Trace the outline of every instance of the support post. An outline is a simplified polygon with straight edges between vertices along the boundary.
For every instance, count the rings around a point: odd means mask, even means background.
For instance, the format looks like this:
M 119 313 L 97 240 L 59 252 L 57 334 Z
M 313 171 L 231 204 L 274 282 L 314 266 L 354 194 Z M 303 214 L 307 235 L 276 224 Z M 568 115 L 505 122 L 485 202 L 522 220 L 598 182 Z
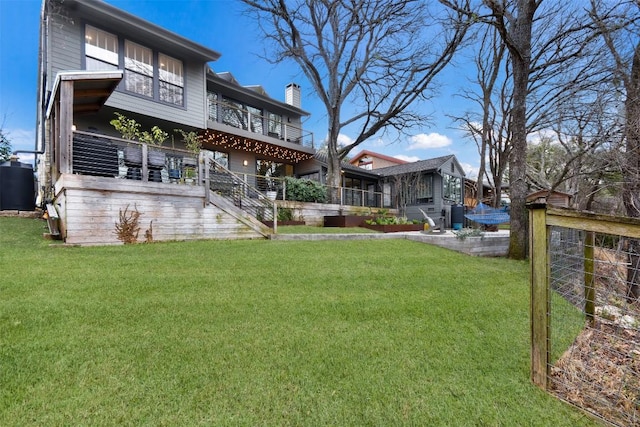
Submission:
M 548 376 L 549 344 L 549 300 L 548 271 L 549 267 L 548 258 L 548 228 L 546 224 L 546 203 L 536 203 L 529 206 L 529 221 L 530 225 L 529 234 L 530 265 L 531 271 L 530 277 L 531 297 L 530 307 L 531 325 L 531 379 L 533 383 L 543 389 L 547 389 Z
M 74 86 L 74 82 L 69 80 L 63 80 L 60 84 L 60 91 L 59 130 L 59 145 L 60 161 L 58 166 L 60 173 L 67 174 L 73 173 L 72 159 L 73 157 L 73 132 L 72 128 L 73 124 L 73 108 Z
M 595 313 L 595 299 L 596 295 L 594 277 L 594 257 L 595 237 L 595 233 L 591 231 L 587 231 L 585 234 L 584 251 L 584 263 L 585 311 L 586 319 L 592 324 L 593 324 Z
M 276 234 L 277 234 L 277 220 L 278 216 L 277 209 L 277 204 L 274 200 L 273 203 L 273 233 Z

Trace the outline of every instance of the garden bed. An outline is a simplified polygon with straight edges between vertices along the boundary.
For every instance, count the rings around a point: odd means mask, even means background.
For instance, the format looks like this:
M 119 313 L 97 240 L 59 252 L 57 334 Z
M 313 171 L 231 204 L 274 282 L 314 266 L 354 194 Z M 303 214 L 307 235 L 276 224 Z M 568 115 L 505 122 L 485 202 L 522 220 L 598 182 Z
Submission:
M 324 216 L 324 227 L 355 227 L 362 226 L 366 220 L 370 220 L 374 218 L 373 216 L 359 215 L 337 215 L 333 216 Z
M 366 228 L 377 231 L 385 233 L 398 232 L 421 231 L 424 229 L 424 224 L 387 224 L 383 225 L 377 224 L 371 224 L 363 223 L 359 226 Z

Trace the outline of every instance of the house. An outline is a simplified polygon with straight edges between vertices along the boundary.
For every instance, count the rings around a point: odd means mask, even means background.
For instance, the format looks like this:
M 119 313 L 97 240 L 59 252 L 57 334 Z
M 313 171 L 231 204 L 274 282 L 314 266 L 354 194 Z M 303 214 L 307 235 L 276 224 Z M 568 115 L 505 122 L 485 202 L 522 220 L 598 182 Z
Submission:
M 465 175 L 464 171 L 454 154 L 430 159 L 375 169 L 381 180 L 385 197 L 391 197 L 393 200 L 384 200 L 385 205 L 396 205 L 405 216 L 410 219 L 423 219 L 421 210 L 431 217 L 444 217 L 446 225 L 451 226 L 451 208 L 455 205 L 462 205 L 464 194 L 463 184 Z
M 367 170 L 371 170 L 380 168 L 408 163 L 408 162 L 397 158 L 374 152 L 367 150 L 363 150 L 353 156 L 349 162 L 350 164 Z
M 307 178 L 325 184 L 326 156 L 315 148 L 314 135 L 301 125 L 309 113 L 302 109 L 300 87 L 293 82 L 284 88 L 284 102 L 271 97 L 261 85 L 243 85 L 229 72 L 213 71 L 220 53 L 103 2 L 92 0 L 44 0 L 41 17 L 37 119 L 37 135 L 39 203 L 58 217 L 60 235 L 67 243 L 100 244 L 122 242 L 117 226 L 137 215 L 140 237 L 149 240 L 267 238 L 275 231 L 264 224 L 277 218 L 277 206 L 302 209 L 300 203 L 287 202 L 283 177 Z M 418 218 L 419 207 L 438 216 L 453 203 L 461 203 L 463 171 L 454 156 L 409 163 L 367 151 L 359 159 L 371 158 L 371 170 L 344 162 L 339 204 L 304 207 L 304 218 L 310 223 L 322 223 L 322 216 L 358 209 L 406 207 L 407 215 Z M 396 184 L 417 173 L 421 178 L 417 190 L 407 198 Z
M 219 53 L 103 2 L 88 0 L 44 0 L 41 15 L 37 144 L 38 158 L 39 203 L 53 205 L 59 214 L 62 237 L 69 243 L 116 243 L 114 225 L 122 211 L 138 210 L 142 227 L 156 240 L 204 238 L 263 238 L 272 232 L 260 222 L 273 214 L 273 203 L 265 200 L 255 187 L 272 186 L 272 177 L 295 175 L 297 166 L 314 161 L 313 135 L 301 128 L 302 118 L 308 115 L 300 106 L 300 87 L 292 83 L 285 88 L 286 103 L 273 99 L 259 86 L 243 86 L 229 73 L 215 73 L 210 65 L 220 57 Z M 152 136 L 152 128 L 166 132 L 166 141 L 159 148 L 147 141 L 126 139 L 109 123 L 120 113 Z M 201 136 L 202 149 L 198 159 L 187 150 L 185 135 Z
M 536 203 L 543 202 L 556 207 L 562 207 L 566 208 L 570 207 L 572 195 L 567 193 L 555 190 L 538 190 L 527 195 L 526 200 L 527 203 Z

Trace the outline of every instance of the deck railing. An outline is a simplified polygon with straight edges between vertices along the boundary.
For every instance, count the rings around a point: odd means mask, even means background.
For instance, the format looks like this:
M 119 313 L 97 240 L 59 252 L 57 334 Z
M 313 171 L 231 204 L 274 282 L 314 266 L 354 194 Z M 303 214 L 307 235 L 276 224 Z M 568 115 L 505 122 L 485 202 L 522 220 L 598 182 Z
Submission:
M 261 110 L 256 109 L 244 106 L 236 105 L 230 102 L 209 99 L 208 103 L 209 119 L 211 121 L 221 123 L 251 132 L 267 136 L 281 140 L 298 144 L 308 147 L 315 148 L 314 143 L 314 137 L 312 132 L 306 131 L 299 125 L 285 122 L 281 116 L 273 114 L 263 115 Z
M 274 231 L 277 226 L 274 218 L 277 218 L 277 207 L 273 201 L 269 199 L 257 189 L 249 185 L 244 179 L 230 171 L 213 159 L 209 159 L 205 176 L 205 180 L 208 184 L 210 190 L 225 198 L 244 211 L 248 213 L 260 221 L 273 221 L 274 225 Z
M 71 173 L 77 174 L 108 177 L 141 181 L 189 185 L 204 185 L 204 163 L 200 162 L 198 155 L 186 150 L 169 147 L 148 145 L 134 141 L 87 132 L 75 131 L 73 135 L 72 162 Z M 233 185 L 236 190 L 241 190 L 241 194 L 248 194 L 250 190 L 239 188 L 252 186 L 264 196 L 279 200 L 292 200 L 287 194 L 286 181 L 285 177 L 273 177 L 254 174 L 234 174 Z M 356 188 L 338 187 L 336 191 L 340 196 L 339 203 L 343 205 L 384 208 L 392 207 L 384 201 L 391 198 L 379 192 Z M 224 167 L 217 163 L 212 168 L 214 173 L 221 172 Z M 327 194 L 329 194 L 329 186 L 324 186 Z

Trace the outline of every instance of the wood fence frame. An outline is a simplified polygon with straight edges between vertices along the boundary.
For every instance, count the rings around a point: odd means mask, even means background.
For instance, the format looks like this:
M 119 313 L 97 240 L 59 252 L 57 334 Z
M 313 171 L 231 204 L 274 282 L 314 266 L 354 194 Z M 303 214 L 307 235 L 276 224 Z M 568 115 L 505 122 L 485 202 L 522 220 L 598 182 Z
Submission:
M 549 352 L 550 326 L 549 321 L 550 307 L 550 262 L 549 258 L 550 228 L 556 226 L 585 231 L 584 256 L 584 270 L 585 314 L 587 320 L 593 321 L 595 308 L 595 288 L 593 283 L 594 263 L 594 248 L 595 234 L 600 233 L 640 239 L 640 219 L 597 214 L 550 207 L 545 202 L 537 201 L 529 204 L 529 216 L 530 292 L 531 293 L 530 310 L 531 338 L 531 379 L 534 384 L 546 390 L 548 386 L 549 370 Z

